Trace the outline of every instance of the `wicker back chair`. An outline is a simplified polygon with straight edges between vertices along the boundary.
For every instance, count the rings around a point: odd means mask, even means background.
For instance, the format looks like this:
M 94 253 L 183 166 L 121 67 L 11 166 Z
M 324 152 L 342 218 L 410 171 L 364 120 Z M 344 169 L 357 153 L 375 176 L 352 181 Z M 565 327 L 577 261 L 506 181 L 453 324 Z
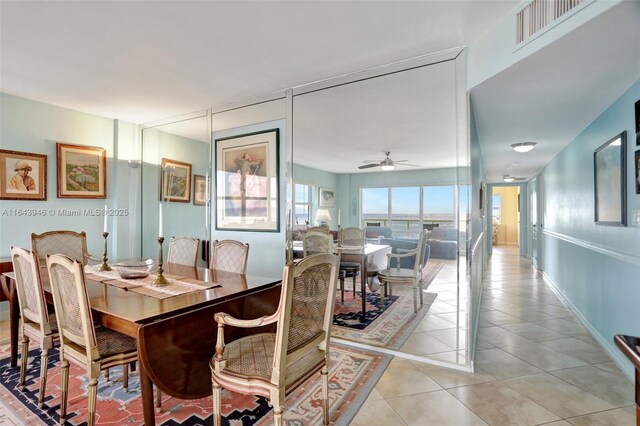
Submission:
M 170 263 L 195 267 L 197 266 L 197 257 L 200 240 L 192 237 L 172 237 L 169 244 L 167 259 L 167 263 Z
M 312 232 L 317 232 L 324 233 L 328 235 L 330 234 L 330 230 L 328 226 L 316 226 L 314 227 L 308 227 L 306 231 L 307 233 Z
M 397 283 L 400 284 L 408 284 L 412 285 L 414 302 L 414 314 L 418 309 L 418 298 L 421 306 L 423 305 L 423 286 L 422 273 L 428 262 L 430 254 L 430 247 L 427 243 L 428 230 L 423 230 L 420 234 L 417 246 L 414 250 L 408 250 L 398 249 L 396 254 L 387 254 L 388 261 L 387 268 L 378 273 L 378 277 L 382 286 L 388 286 L 389 295 L 392 295 L 392 285 Z M 415 257 L 413 268 L 401 268 L 401 259 Z M 382 289 L 379 294 L 383 295 Z M 384 305 L 384 301 L 380 302 Z
M 334 295 L 338 270 L 339 257 L 332 254 L 317 254 L 305 258 L 297 264 L 290 263 L 285 267 L 280 302 L 277 311 L 271 315 L 251 320 L 236 319 L 225 313 L 217 313 L 214 318 L 218 324 L 218 338 L 216 346 L 216 353 L 211 362 L 213 389 L 213 417 L 215 426 L 220 424 L 221 388 L 252 395 L 260 395 L 269 399 L 273 407 L 275 424 L 281 426 L 285 395 L 302 383 L 320 369 L 323 381 L 323 410 L 324 424 L 329 424 L 328 399 L 328 379 L 329 343 L 335 299 Z M 250 335 L 234 341 L 225 346 L 224 325 L 247 328 L 258 327 L 273 323 L 277 324 L 276 333 L 265 333 Z
M 62 386 L 60 416 L 60 425 L 65 423 L 68 389 L 69 367 L 70 362 L 86 369 L 89 380 L 88 387 L 89 400 L 88 405 L 88 424 L 92 426 L 95 422 L 97 387 L 100 371 L 115 366 L 122 365 L 124 374 L 124 389 L 128 389 L 128 364 L 137 361 L 136 339 L 104 327 L 94 328 L 92 314 L 86 287 L 83 267 L 80 262 L 63 255 L 53 255 L 47 257 L 47 262 L 60 338 L 60 354 L 62 374 Z
M 54 341 L 58 340 L 57 326 L 54 313 L 49 315 L 41 282 L 40 269 L 37 258 L 34 253 L 21 248 L 11 247 L 11 253 L 19 305 L 19 311 L 21 319 L 21 358 L 19 387 L 23 392 L 25 387 L 25 378 L 28 356 L 29 341 L 33 340 L 39 344 L 41 351 L 40 385 L 38 401 L 39 408 L 43 408 L 47 377 L 49 349 L 53 347 Z
M 244 244 L 238 241 L 232 240 L 214 240 L 210 268 L 216 270 L 242 274 L 246 273 L 247 262 L 249 249 L 249 244 Z
M 334 248 L 333 241 L 329 233 L 311 232 L 307 232 L 302 236 L 303 246 L 303 252 L 305 257 L 312 254 L 323 253 L 334 253 Z
M 48 255 L 57 254 L 63 254 L 86 265 L 89 260 L 100 262 L 101 260 L 90 255 L 87 249 L 86 239 L 86 235 L 85 231 L 79 232 L 64 230 L 58 230 L 54 231 L 50 231 L 39 234 L 31 233 L 32 250 L 37 256 L 41 267 L 46 266 L 46 259 Z
M 365 233 L 364 229 L 359 228 L 355 227 L 350 227 L 346 228 L 341 228 L 339 236 L 339 241 L 342 246 L 346 246 L 363 247 L 365 244 Z

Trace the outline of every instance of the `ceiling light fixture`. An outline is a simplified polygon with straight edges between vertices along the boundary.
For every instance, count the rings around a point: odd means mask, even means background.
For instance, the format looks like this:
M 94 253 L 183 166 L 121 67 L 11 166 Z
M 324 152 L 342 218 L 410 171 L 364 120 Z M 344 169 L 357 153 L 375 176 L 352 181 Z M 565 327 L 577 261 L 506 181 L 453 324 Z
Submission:
M 388 157 L 380 163 L 382 172 L 383 171 L 391 171 L 395 169 L 394 162 L 390 159 Z
M 511 146 L 515 151 L 520 152 L 527 152 L 531 150 L 536 146 L 536 142 L 520 142 L 522 143 L 517 143 L 511 144 Z
M 503 179 L 504 182 L 509 183 L 514 181 L 515 179 L 516 178 L 509 176 L 511 175 L 504 175 L 502 179 Z

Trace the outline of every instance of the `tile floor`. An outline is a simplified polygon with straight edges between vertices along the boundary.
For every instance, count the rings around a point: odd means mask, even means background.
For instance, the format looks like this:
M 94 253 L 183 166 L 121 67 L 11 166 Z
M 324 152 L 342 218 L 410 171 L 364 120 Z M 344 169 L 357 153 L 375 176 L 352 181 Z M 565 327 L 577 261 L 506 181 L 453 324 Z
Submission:
M 635 425 L 634 388 L 568 309 L 563 305 L 541 277 L 531 267 L 530 261 L 519 256 L 516 247 L 499 246 L 494 249 L 485 279 L 478 335 L 475 373 L 465 373 L 396 357 L 392 362 L 353 421 L 351 426 L 434 425 L 438 426 L 489 425 L 600 425 L 631 426 Z M 446 308 L 453 301 L 438 298 L 412 338 L 421 342 L 407 348 L 418 347 L 433 358 L 451 359 L 451 332 L 456 311 Z M 434 286 L 445 285 L 441 276 Z

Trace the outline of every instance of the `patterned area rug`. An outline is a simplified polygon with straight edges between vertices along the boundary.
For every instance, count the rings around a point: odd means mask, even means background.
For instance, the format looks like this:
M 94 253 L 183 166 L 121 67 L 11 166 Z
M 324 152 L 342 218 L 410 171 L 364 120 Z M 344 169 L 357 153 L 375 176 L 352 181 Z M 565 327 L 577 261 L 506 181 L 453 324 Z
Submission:
M 330 415 L 332 424 L 348 425 L 388 365 L 391 357 L 373 352 L 332 344 L 329 380 Z M 60 396 L 60 369 L 58 365 L 58 350 L 52 351 L 49 360 L 49 373 L 44 409 L 40 410 L 37 406 L 40 354 L 38 349 L 30 351 L 25 392 L 18 391 L 19 367 L 9 368 L 8 347 L 0 349 L 0 399 L 25 424 L 40 424 L 53 425 L 58 423 Z M 98 424 L 109 425 L 143 425 L 143 419 L 138 378 L 135 372 L 130 375 L 129 390 L 125 391 L 122 386 L 121 368 L 112 368 L 109 382 L 102 376 L 99 381 L 96 419 Z M 321 399 L 321 379 L 318 373 L 286 398 L 285 405 L 285 424 L 300 426 L 322 424 Z M 223 425 L 273 425 L 271 410 L 265 398 L 238 394 L 223 390 L 222 410 L 223 414 Z M 157 425 L 195 425 L 212 424 L 211 413 L 211 398 L 196 400 L 180 400 L 163 395 L 162 412 L 156 414 Z M 86 425 L 87 405 L 87 383 L 82 369 L 72 366 L 70 372 L 68 410 L 69 414 L 67 424 Z
M 345 302 L 343 306 L 340 302 L 340 294 L 336 295 L 332 336 L 338 338 L 390 349 L 399 349 L 422 319 L 437 296 L 437 293 L 424 293 L 424 305 L 414 314 L 412 293 L 406 291 L 402 294 L 397 295 L 395 290 L 392 299 L 385 298 L 385 305 L 383 309 L 380 305 L 380 295 L 376 293 L 367 293 L 367 314 L 364 322 L 361 318 L 361 305 L 360 292 L 354 298 L 352 292 L 345 292 Z M 426 289 L 445 264 L 439 260 L 431 260 L 423 274 L 424 286 Z

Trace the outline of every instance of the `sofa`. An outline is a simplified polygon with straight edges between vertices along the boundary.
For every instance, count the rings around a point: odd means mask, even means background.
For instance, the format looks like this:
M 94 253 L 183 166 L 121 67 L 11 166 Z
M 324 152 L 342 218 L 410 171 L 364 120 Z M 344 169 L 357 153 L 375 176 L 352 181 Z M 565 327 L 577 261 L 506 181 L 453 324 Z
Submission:
M 458 250 L 458 230 L 453 227 L 435 227 L 429 234 L 427 242 L 431 249 L 431 258 L 448 259 L 456 259 Z

